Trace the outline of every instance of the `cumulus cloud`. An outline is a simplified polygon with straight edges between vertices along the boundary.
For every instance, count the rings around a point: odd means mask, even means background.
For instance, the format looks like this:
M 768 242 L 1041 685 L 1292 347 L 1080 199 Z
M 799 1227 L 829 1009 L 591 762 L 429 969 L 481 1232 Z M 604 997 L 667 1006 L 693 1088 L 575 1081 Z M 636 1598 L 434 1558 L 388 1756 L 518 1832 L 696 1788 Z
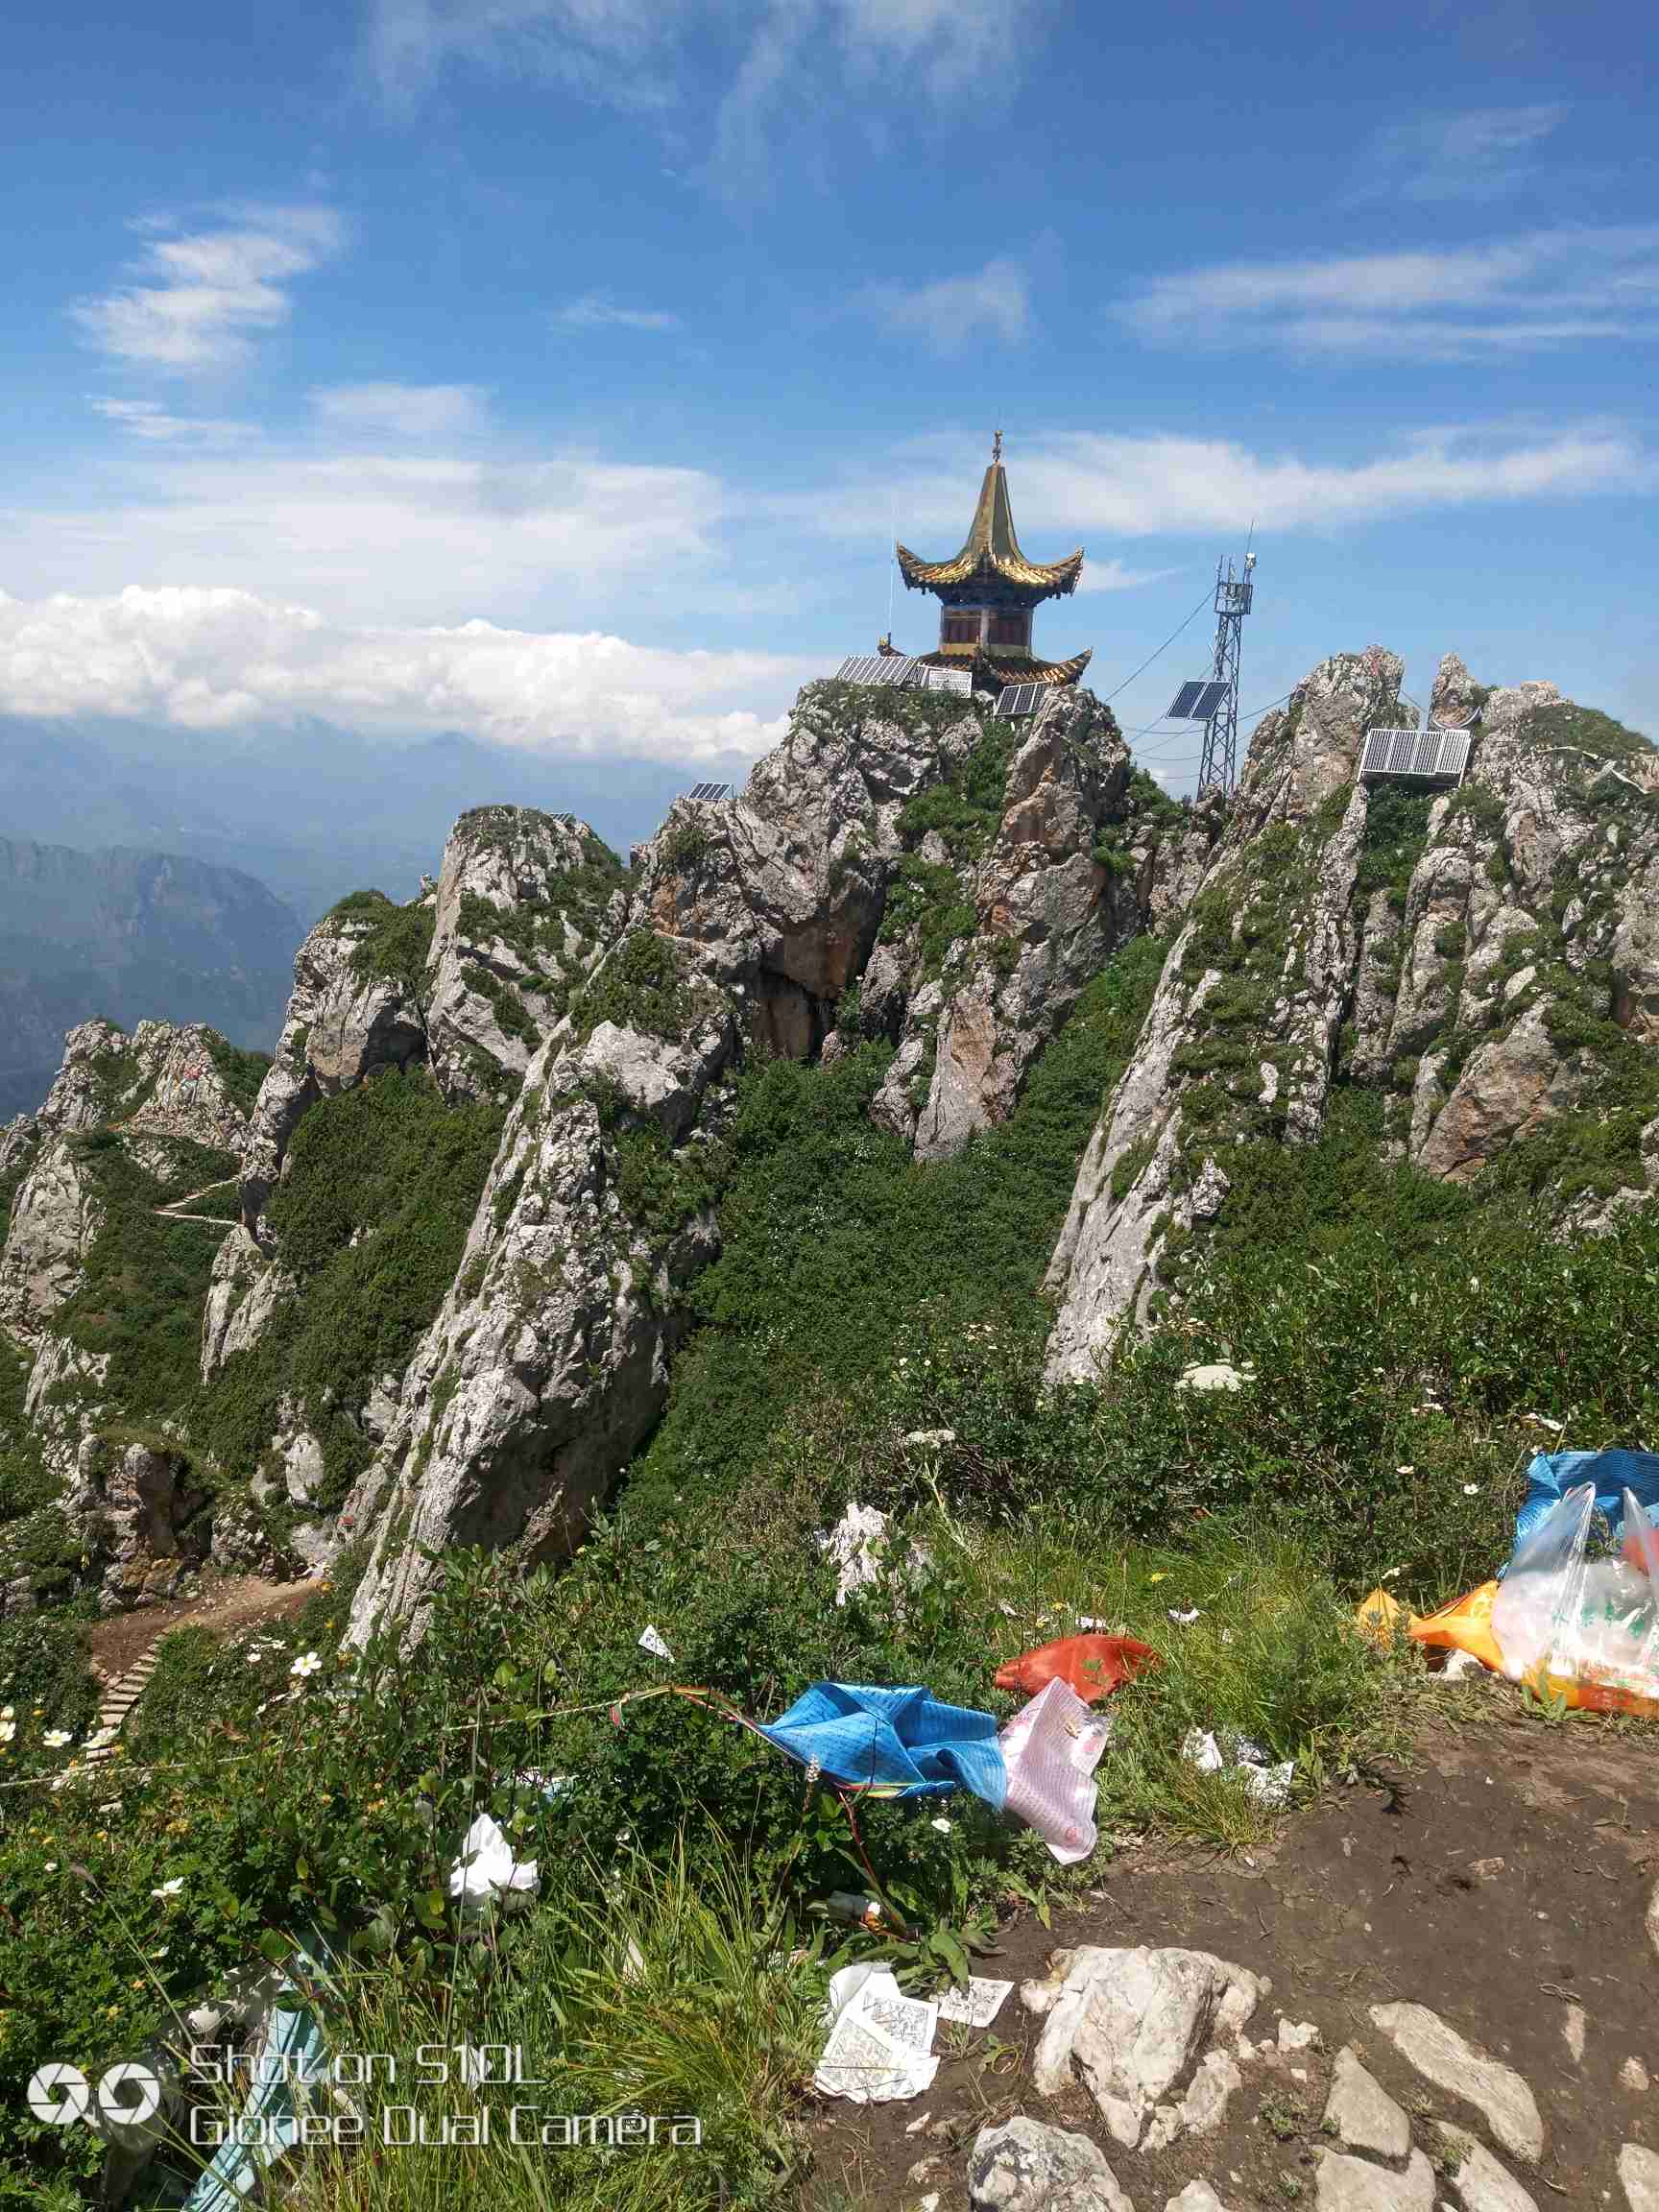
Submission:
M 97 715 L 157 720 L 207 733 L 315 715 L 372 733 L 409 735 L 465 728 L 493 742 L 553 755 L 692 760 L 737 753 L 757 757 L 781 737 L 788 701 L 814 667 L 766 653 L 665 652 L 612 635 L 515 631 L 476 619 L 457 626 L 353 627 L 313 610 L 228 589 L 132 587 L 104 598 L 63 594 L 31 602 L 0 596 L 0 711 L 39 716 Z
M 1119 307 L 1120 317 L 1150 341 L 1182 345 L 1279 346 L 1310 351 L 1461 359 L 1607 339 L 1659 339 L 1659 226 L 1564 227 L 1462 248 L 1278 262 L 1240 261 L 1159 276 Z
M 1455 200 L 1484 201 L 1501 197 L 1525 182 L 1537 167 L 1532 155 L 1558 127 L 1566 111 L 1559 104 L 1540 104 L 1505 108 L 1485 108 L 1429 114 L 1391 124 L 1374 132 L 1363 151 L 1356 196 L 1365 199 L 1432 203 Z
M 478 432 L 486 426 L 487 409 L 484 392 L 475 385 L 415 386 L 391 381 L 316 388 L 309 394 L 313 410 L 323 423 L 338 430 L 372 434 L 390 433 L 400 438 L 422 440 Z
M 637 332 L 664 333 L 675 331 L 681 326 L 681 317 L 672 311 L 621 305 L 602 295 L 589 294 L 568 302 L 554 314 L 553 321 L 562 326 L 580 329 L 619 328 Z
M 946 278 L 914 289 L 886 284 L 869 285 L 857 297 L 860 303 L 894 331 L 918 337 L 941 354 L 957 350 L 982 328 L 1011 344 L 1018 343 L 1025 334 L 1029 305 L 1029 283 L 1022 265 L 1009 257 L 994 257 L 976 272 Z
M 151 237 L 132 270 L 135 281 L 77 304 L 70 312 L 92 345 L 114 359 L 175 372 L 219 371 L 241 365 L 251 354 L 254 336 L 282 325 L 290 313 L 289 282 L 316 268 L 339 250 L 344 230 L 334 210 L 319 205 L 250 205 L 229 211 L 222 228 Z

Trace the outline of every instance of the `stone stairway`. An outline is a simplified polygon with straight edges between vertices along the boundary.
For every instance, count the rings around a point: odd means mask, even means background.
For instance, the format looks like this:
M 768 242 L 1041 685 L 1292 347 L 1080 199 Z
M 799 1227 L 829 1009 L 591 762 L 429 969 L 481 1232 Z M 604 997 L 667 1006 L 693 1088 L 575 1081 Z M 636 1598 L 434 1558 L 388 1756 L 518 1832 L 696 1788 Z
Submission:
M 114 1740 L 150 1679 L 159 1659 L 159 1636 L 134 1664 L 107 1689 L 99 1709 L 93 1738 L 82 1754 L 81 1764 L 88 1769 L 107 1763 L 113 1755 Z

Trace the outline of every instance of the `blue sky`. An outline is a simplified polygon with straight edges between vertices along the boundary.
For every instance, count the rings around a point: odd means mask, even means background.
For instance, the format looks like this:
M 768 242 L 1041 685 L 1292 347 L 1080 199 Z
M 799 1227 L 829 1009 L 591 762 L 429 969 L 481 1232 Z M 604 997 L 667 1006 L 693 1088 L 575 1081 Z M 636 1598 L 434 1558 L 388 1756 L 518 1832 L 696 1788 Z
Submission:
M 211 745 L 299 713 L 397 738 L 452 728 L 536 750 L 709 761 L 764 748 L 798 684 L 886 627 L 892 530 L 929 555 L 955 549 L 998 422 L 1022 537 L 1035 558 L 1087 546 L 1085 589 L 1039 614 L 1039 650 L 1096 652 L 1090 682 L 1106 695 L 1207 595 L 1215 562 L 1255 528 L 1260 589 L 1244 642 L 1244 708 L 1276 698 L 1325 652 L 1380 641 L 1403 651 L 1419 699 L 1440 651 L 1456 648 L 1486 682 L 1536 676 L 1659 731 L 1653 615 L 1654 366 L 1659 357 L 1659 163 L 1653 151 L 1654 11 L 1610 0 L 1407 0 L 1386 12 L 1286 0 L 1133 11 L 1029 0 L 305 0 L 282 9 L 12 0 L 0 98 L 0 173 L 12 243 L 1 383 L 0 710 L 165 720 Z M 1136 730 L 1208 659 L 1208 613 L 1116 705 Z M 1141 747 L 1180 786 L 1191 737 L 1152 729 Z M 898 590 L 898 641 L 930 642 L 934 606 Z

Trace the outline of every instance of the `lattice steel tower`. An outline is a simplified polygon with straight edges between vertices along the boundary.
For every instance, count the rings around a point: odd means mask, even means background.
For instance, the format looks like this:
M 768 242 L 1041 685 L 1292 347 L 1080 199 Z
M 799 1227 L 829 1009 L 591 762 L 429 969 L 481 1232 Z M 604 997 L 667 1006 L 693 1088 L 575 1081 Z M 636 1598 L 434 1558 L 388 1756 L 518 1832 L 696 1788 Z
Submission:
M 1247 552 L 1241 576 L 1236 576 L 1232 560 L 1218 563 L 1214 605 L 1217 620 L 1211 684 L 1225 686 L 1205 727 L 1198 781 L 1199 792 L 1217 784 L 1230 797 L 1236 785 L 1238 692 L 1242 619 L 1252 609 L 1255 554 Z

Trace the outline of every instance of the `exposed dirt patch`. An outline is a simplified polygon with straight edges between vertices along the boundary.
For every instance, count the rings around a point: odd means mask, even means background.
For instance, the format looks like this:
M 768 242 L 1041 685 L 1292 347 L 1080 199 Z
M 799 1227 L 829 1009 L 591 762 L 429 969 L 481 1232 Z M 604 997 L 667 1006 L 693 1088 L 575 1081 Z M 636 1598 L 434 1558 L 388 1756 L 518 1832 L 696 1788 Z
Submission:
M 314 1580 L 276 1585 L 253 1575 L 224 1580 L 197 1597 L 144 1607 L 100 1620 L 89 1631 L 91 1670 L 96 1677 L 109 1682 L 126 1672 L 159 1637 L 186 1624 L 204 1626 L 221 1633 L 273 1617 L 298 1612 L 319 1586 Z
M 1645 2093 L 1620 2078 L 1631 2057 L 1659 2072 L 1659 1978 L 1643 1925 L 1648 1887 L 1659 1864 L 1659 1764 L 1654 1734 L 1580 1719 L 1551 1728 L 1495 1702 L 1466 1727 L 1427 1727 L 1410 1771 L 1334 1791 L 1314 1810 L 1288 1818 L 1273 1851 L 1248 1863 L 1133 1850 L 1111 1863 L 1088 1910 L 1046 1931 L 1028 1918 L 1012 1924 L 981 1972 L 1018 1981 L 1040 1974 L 1056 1945 L 1177 1945 L 1211 1951 L 1273 1980 L 1248 2035 L 1273 2040 L 1280 2018 L 1319 2027 L 1320 2048 L 1249 2064 L 1219 2133 L 1150 2155 L 1115 2145 L 1080 2083 L 1057 2103 L 1040 2097 L 1028 2073 L 1040 2023 L 1012 1994 L 993 2029 L 978 2034 L 942 2026 L 934 2048 L 947 2055 L 931 2092 L 911 2104 L 863 2109 L 827 2103 L 815 2117 L 817 2165 L 807 2202 L 903 2207 L 937 2190 L 940 2212 L 966 2206 L 966 2157 L 979 2127 L 1020 2113 L 1093 2135 L 1140 2212 L 1158 2212 L 1193 2177 L 1207 2178 L 1230 2212 L 1311 2204 L 1333 2056 L 1347 2042 L 1412 2119 L 1416 2143 L 1432 2160 L 1442 2148 L 1435 2120 L 1455 2121 L 1491 2142 L 1478 2112 L 1422 2080 L 1369 2021 L 1373 2004 L 1421 2003 L 1527 2078 L 1547 2127 L 1546 2155 L 1536 2171 L 1503 2160 L 1542 2203 L 1622 2202 L 1615 2163 L 1623 2141 L 1659 2148 L 1659 2086 Z M 1582 2059 L 1568 2047 L 1569 2006 L 1587 2015 Z

